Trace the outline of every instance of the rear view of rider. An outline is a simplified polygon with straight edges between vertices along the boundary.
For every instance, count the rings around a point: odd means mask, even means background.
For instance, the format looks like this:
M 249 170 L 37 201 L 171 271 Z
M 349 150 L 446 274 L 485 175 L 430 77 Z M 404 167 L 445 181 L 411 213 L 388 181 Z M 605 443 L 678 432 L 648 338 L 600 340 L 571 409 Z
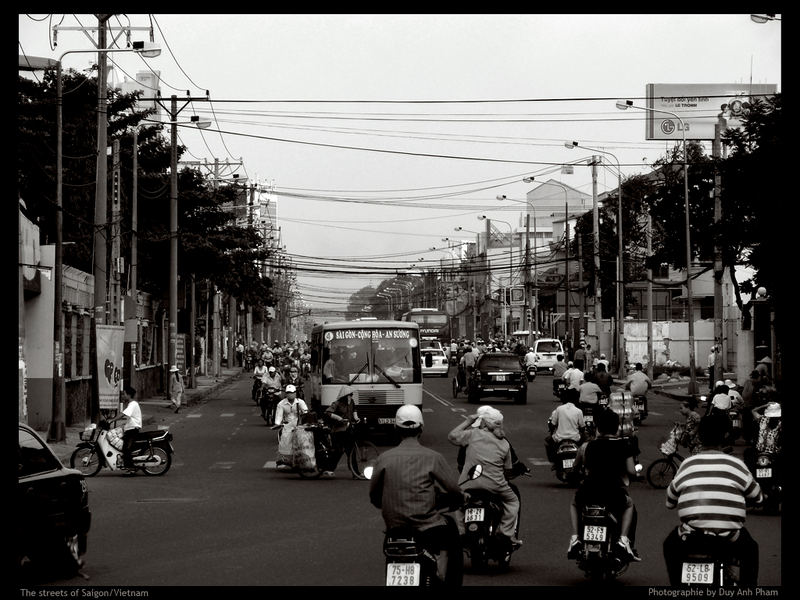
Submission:
M 744 526 L 746 515 L 746 505 L 750 503 L 760 504 L 763 499 L 760 487 L 742 460 L 721 450 L 727 430 L 726 415 L 712 412 L 700 420 L 699 433 L 702 449 L 699 453 L 686 458 L 681 464 L 666 493 L 666 505 L 669 510 L 677 507 L 681 523 L 664 540 L 663 551 L 671 586 L 681 585 L 681 559 L 687 542 L 691 543 L 694 535 L 709 535 L 720 541 L 728 541 L 731 553 L 740 559 L 740 582 L 742 586 L 752 587 L 757 585 L 759 563 L 757 542 L 752 538 Z
M 588 442 L 578 455 L 576 469 L 584 468 L 585 476 L 575 494 L 570 509 L 572 533 L 568 550 L 568 558 L 576 558 L 580 547 L 580 542 L 578 534 L 579 508 L 589 504 L 598 503 L 605 505 L 617 518 L 620 524 L 620 538 L 618 544 L 629 560 L 637 561 L 641 560 L 632 546 L 636 530 L 635 509 L 633 501 L 628 492 L 629 476 L 637 476 L 634 458 L 635 448 L 624 439 L 616 437 L 620 424 L 619 414 L 610 409 L 603 409 L 595 417 L 599 437 Z
M 395 419 L 395 430 L 402 439 L 397 446 L 379 455 L 370 480 L 370 501 L 376 507 L 381 509 L 387 532 L 394 529 L 412 529 L 417 533 L 423 546 L 437 553 L 440 577 L 444 574 L 444 584 L 461 586 L 463 578 L 463 551 L 461 547 L 458 528 L 454 520 L 442 514 L 449 509 L 460 507 L 465 498 L 457 480 L 457 474 L 441 454 L 420 444 L 419 439 L 424 426 L 422 412 L 414 405 L 403 405 L 397 411 Z
M 570 440 L 579 445 L 584 436 L 585 424 L 583 413 L 576 405 L 579 398 L 579 393 L 577 389 L 568 388 L 561 399 L 561 405 L 552 412 L 547 424 L 552 428 L 552 432 L 546 436 L 545 441 L 546 454 L 551 463 L 555 462 L 558 445 L 565 440 Z
M 504 512 L 498 527 L 498 534 L 506 537 L 512 545 L 518 546 L 523 543 L 515 535 L 516 523 L 519 515 L 520 501 L 506 479 L 506 472 L 510 472 L 512 468 L 511 447 L 502 432 L 503 416 L 500 411 L 488 406 L 481 414 L 476 413 L 468 417 L 448 434 L 449 441 L 455 445 L 466 446 L 465 461 L 459 480 L 461 487 L 466 491 L 473 489 L 484 489 L 497 495 L 502 499 Z M 473 470 L 480 465 L 480 476 L 472 479 Z M 478 422 L 478 427 L 472 426 Z

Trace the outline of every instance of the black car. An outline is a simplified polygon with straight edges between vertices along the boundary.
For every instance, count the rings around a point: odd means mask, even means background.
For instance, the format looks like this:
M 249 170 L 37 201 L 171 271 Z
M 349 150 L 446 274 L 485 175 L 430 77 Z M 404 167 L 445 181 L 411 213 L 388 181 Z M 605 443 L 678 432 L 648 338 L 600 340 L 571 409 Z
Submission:
M 19 422 L 18 469 L 18 484 L 16 494 L 16 510 L 14 514 L 15 540 L 20 579 L 47 577 L 71 577 L 77 574 L 82 564 L 81 557 L 87 550 L 87 535 L 90 528 L 91 516 L 88 501 L 88 487 L 83 475 L 77 470 L 65 467 L 42 438 L 28 425 Z
M 515 403 L 524 405 L 527 401 L 527 375 L 526 370 L 518 355 L 512 353 L 498 352 L 489 352 L 480 355 L 467 385 L 468 402 L 477 404 L 481 398 L 497 396 L 513 398 Z

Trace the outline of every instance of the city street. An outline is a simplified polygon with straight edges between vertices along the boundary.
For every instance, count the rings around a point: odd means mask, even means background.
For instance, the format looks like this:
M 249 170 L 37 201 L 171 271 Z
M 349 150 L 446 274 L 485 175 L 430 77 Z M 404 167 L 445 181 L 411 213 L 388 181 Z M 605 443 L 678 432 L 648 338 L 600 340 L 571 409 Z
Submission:
M 88 479 L 93 520 L 84 572 L 87 577 L 51 583 L 66 586 L 379 586 L 383 585 L 382 525 L 381 513 L 368 502 L 368 482 L 352 480 L 342 460 L 334 480 L 309 480 L 274 470 L 277 434 L 266 427 L 249 395 L 249 381 L 245 377 L 177 416 L 171 427 L 176 451 L 174 467 L 163 477 L 125 477 L 104 469 L 98 476 Z M 507 435 L 521 458 L 532 468 L 532 476 L 516 479 L 522 495 L 521 537 L 526 544 L 514 554 L 508 573 L 473 573 L 467 567 L 464 586 L 564 586 L 578 588 L 588 584 L 575 564 L 565 558 L 569 532 L 568 506 L 574 491 L 558 481 L 544 458 L 543 441 L 548 414 L 555 407 L 550 376 L 540 375 L 529 387 L 527 405 L 514 405 L 504 400 L 486 400 L 504 412 Z M 640 515 L 636 543 L 643 562 L 632 565 L 616 584 L 626 589 L 668 584 L 660 548 L 662 540 L 677 523 L 677 514 L 664 508 L 664 492 L 639 481 L 630 489 Z M 455 469 L 456 448 L 448 443 L 446 433 L 475 409 L 462 394 L 453 399 L 449 377 L 425 379 L 423 444 L 444 453 Z M 747 527 L 760 545 L 760 585 L 781 586 L 781 517 L 748 514 Z M 657 447 L 673 420 L 679 419 L 677 400 L 651 393 L 649 417 L 639 430 L 643 466 L 660 456 Z

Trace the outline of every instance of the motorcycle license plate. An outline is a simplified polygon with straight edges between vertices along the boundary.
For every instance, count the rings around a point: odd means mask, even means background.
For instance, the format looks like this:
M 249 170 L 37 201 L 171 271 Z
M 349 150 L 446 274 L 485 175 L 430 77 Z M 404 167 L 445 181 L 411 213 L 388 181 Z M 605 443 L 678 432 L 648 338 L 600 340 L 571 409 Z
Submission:
M 465 522 L 467 523 L 471 522 L 484 521 L 484 508 L 467 508 L 465 512 Z
M 765 468 L 756 468 L 756 477 L 759 479 L 766 479 L 772 477 L 772 469 L 769 467 Z
M 573 468 L 574 462 L 575 459 L 571 458 L 569 459 L 563 459 L 562 464 L 564 469 L 569 469 Z
M 584 421 L 587 423 L 593 423 L 593 416 L 591 415 L 584 415 Z
M 595 542 L 602 542 L 606 541 L 607 528 L 603 526 L 586 525 L 584 528 L 584 533 L 583 537 L 584 541 Z
M 392 425 L 395 423 L 395 419 L 393 417 L 390 417 L 386 418 L 378 418 L 378 424 L 382 425 L 384 424 L 388 425 Z
M 599 401 L 599 405 L 603 406 L 607 406 L 608 404 L 608 400 L 606 399 L 600 399 Z
M 714 563 L 691 563 L 683 562 L 681 572 L 681 583 L 703 584 L 712 585 L 714 582 Z
M 421 567 L 420 563 L 388 563 L 386 571 L 386 586 L 420 586 L 420 573 Z
M 741 424 L 739 420 L 737 418 L 736 420 L 732 420 L 732 427 L 737 429 L 741 427 Z

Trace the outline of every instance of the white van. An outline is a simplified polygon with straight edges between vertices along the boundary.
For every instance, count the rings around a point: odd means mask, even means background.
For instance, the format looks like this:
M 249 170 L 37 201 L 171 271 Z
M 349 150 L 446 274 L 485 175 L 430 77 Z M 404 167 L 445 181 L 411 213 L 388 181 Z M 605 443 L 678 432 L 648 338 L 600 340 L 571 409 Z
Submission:
M 556 363 L 558 354 L 564 355 L 563 347 L 560 340 L 553 338 L 541 338 L 534 341 L 534 351 L 536 358 L 537 371 L 545 369 L 552 374 L 553 365 Z

